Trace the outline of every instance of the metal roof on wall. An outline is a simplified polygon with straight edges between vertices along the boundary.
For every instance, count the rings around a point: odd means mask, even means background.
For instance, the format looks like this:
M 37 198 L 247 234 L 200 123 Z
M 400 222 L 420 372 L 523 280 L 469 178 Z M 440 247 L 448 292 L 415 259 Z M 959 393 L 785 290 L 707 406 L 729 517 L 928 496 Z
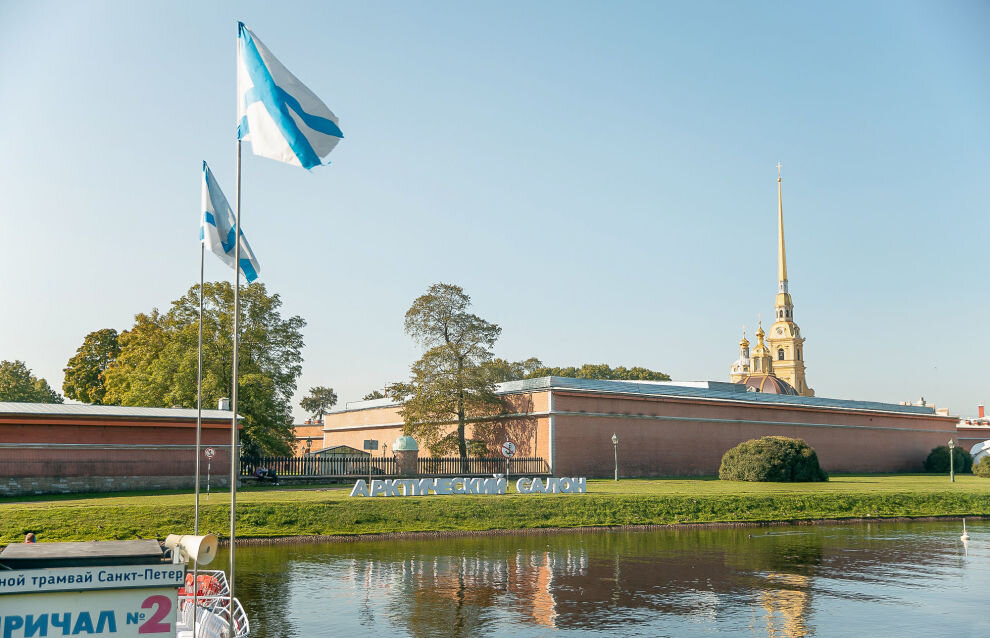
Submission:
M 0 402 L 0 415 L 9 415 L 70 416 L 116 418 L 133 418 L 195 420 L 197 415 L 197 409 L 181 408 L 163 408 L 73 404 L 60 404 Z M 231 412 L 212 409 L 203 409 L 201 418 L 211 420 L 231 420 Z
M 784 395 L 756 392 L 747 392 L 742 384 L 725 384 L 738 386 L 739 390 L 730 390 L 641 383 L 626 381 L 579 379 L 559 377 L 540 378 L 506 382 L 498 385 L 498 393 L 503 394 L 554 389 L 651 396 L 668 396 L 682 398 L 712 399 L 761 404 L 785 405 L 891 412 L 909 414 L 934 415 L 934 408 L 929 406 L 914 406 L 865 401 Z
M 569 378 L 563 377 L 540 377 L 496 384 L 497 394 L 510 394 L 554 389 L 643 396 L 689 398 L 730 401 L 772 405 L 787 405 L 887 412 L 905 414 L 934 415 L 934 407 L 903 405 L 877 402 L 785 395 L 746 391 L 745 385 L 725 382 L 687 382 L 693 385 L 677 385 L 676 381 L 664 383 Z M 343 409 L 334 410 L 330 413 L 396 406 L 399 402 L 387 398 L 368 401 L 348 402 Z

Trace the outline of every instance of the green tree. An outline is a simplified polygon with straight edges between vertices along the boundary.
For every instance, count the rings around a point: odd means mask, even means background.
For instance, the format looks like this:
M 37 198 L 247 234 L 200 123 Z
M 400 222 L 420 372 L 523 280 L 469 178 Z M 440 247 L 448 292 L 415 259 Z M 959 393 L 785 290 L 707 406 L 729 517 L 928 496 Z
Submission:
M 612 368 L 606 364 L 585 364 L 580 367 L 541 367 L 528 372 L 524 378 L 535 378 L 549 376 L 556 376 L 572 378 L 614 380 L 631 380 L 669 381 L 671 377 L 665 373 L 641 367 L 626 368 L 622 366 Z
M 323 386 L 319 386 L 310 388 L 309 395 L 301 400 L 300 406 L 315 419 L 322 420 L 323 416 L 337 403 L 338 399 L 337 395 L 332 388 Z
M 362 397 L 362 400 L 366 401 L 378 399 L 386 398 L 386 394 L 378 390 L 375 390 L 367 394 Z
M 536 370 L 544 368 L 543 364 L 537 357 L 532 357 L 522 361 L 514 362 L 499 358 L 495 358 L 482 364 L 485 369 L 494 383 L 499 383 L 527 378 L 530 374 Z
M 438 283 L 431 286 L 426 293 L 415 300 L 405 315 L 405 331 L 426 349 L 422 357 L 412 365 L 410 382 L 390 385 L 386 394 L 404 400 L 400 413 L 404 420 L 404 433 L 420 437 L 431 449 L 442 450 L 454 448 L 463 460 L 468 454 L 465 430 L 467 420 L 497 414 L 503 411 L 502 401 L 495 393 L 494 383 L 483 364 L 492 359 L 491 350 L 501 331 L 500 327 L 469 312 L 470 298 L 461 287 L 451 284 Z M 448 426 L 453 421 L 457 422 L 456 431 L 446 434 Z
M 45 379 L 34 376 L 24 362 L 19 360 L 11 361 L 0 361 L 0 401 L 5 402 L 50 403 L 60 404 L 64 402 L 64 398 L 51 388 Z
M 105 394 L 104 373 L 120 353 L 119 336 L 115 329 L 102 329 L 88 334 L 74 356 L 68 362 L 64 372 L 63 390 L 68 398 L 89 404 L 103 404 Z
M 238 411 L 242 418 L 243 453 L 248 456 L 290 454 L 293 439 L 291 423 L 291 402 L 301 370 L 304 320 L 297 316 L 283 318 L 280 312 L 281 300 L 278 294 L 268 294 L 264 284 L 255 283 L 241 288 L 240 301 L 241 307 L 239 360 Z M 134 327 L 119 336 L 120 353 L 104 374 L 105 402 L 133 406 L 196 407 L 196 394 L 199 288 L 195 285 L 163 314 L 156 309 L 136 315 Z M 228 282 L 207 282 L 204 287 L 203 342 L 203 407 L 215 406 L 219 398 L 230 397 L 232 386 L 233 286 Z

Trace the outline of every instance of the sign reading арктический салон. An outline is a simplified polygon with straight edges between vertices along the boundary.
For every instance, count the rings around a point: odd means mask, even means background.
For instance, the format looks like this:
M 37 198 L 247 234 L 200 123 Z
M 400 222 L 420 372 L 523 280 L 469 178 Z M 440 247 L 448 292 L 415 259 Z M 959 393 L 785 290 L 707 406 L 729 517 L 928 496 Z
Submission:
M 506 493 L 507 481 L 504 477 L 484 478 L 458 478 L 399 479 L 371 480 L 370 485 L 364 480 L 357 480 L 349 496 L 373 496 L 389 497 L 439 495 L 469 494 L 474 495 L 498 495 Z M 523 478 L 516 480 L 516 491 L 521 494 L 544 493 L 587 493 L 586 478 Z

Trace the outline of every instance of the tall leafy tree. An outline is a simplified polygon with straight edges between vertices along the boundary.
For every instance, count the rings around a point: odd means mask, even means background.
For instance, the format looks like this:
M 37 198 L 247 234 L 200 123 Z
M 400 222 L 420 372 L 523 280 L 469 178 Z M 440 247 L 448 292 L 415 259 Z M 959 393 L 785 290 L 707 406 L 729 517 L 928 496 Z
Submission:
M 0 401 L 6 402 L 61 403 L 65 402 L 62 396 L 52 389 L 44 378 L 35 377 L 23 361 L 18 360 L 12 361 L 0 361 Z
M 386 394 L 379 390 L 373 390 L 373 391 L 363 396 L 362 399 L 366 401 L 371 400 L 386 398 Z
M 268 294 L 264 284 L 256 283 L 241 288 L 238 412 L 243 416 L 242 440 L 245 455 L 292 453 L 291 402 L 301 370 L 304 320 L 297 316 L 283 318 L 280 312 L 282 302 L 278 294 Z M 157 310 L 136 315 L 134 327 L 119 336 L 120 353 L 104 374 L 105 402 L 136 406 L 196 406 L 197 349 L 199 297 L 198 286 L 193 286 L 163 314 Z M 204 287 L 203 346 L 203 407 L 215 406 L 219 398 L 230 397 L 232 385 L 233 286 L 228 282 L 207 282 Z
M 495 393 L 494 383 L 483 364 L 493 359 L 491 350 L 501 331 L 500 327 L 469 312 L 470 298 L 461 287 L 453 284 L 438 283 L 431 286 L 426 293 L 415 300 L 405 315 L 405 331 L 426 349 L 422 357 L 411 366 L 411 380 L 389 386 L 386 394 L 403 399 L 402 415 L 405 433 L 420 437 L 431 448 L 441 450 L 455 447 L 460 457 L 466 460 L 468 453 L 465 431 L 468 419 L 493 415 L 503 411 L 502 401 Z M 456 422 L 456 431 L 447 434 L 449 423 Z
M 321 420 L 326 413 L 337 403 L 338 399 L 337 395 L 332 388 L 323 386 L 311 387 L 308 395 L 300 401 L 300 406 L 310 414 L 313 418 Z
M 68 398 L 91 404 L 103 404 L 105 394 L 104 373 L 120 353 L 119 336 L 115 329 L 102 329 L 87 334 L 77 352 L 68 362 L 64 372 L 63 390 Z

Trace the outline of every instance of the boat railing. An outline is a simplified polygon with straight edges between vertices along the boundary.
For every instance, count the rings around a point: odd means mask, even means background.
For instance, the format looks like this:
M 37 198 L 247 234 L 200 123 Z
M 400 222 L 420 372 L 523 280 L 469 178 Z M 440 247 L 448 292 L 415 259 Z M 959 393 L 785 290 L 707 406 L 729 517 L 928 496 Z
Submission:
M 194 615 L 195 616 L 196 638 L 248 638 L 250 634 L 250 625 L 247 615 L 238 599 L 233 598 L 233 614 L 231 614 L 231 596 L 197 596 L 197 605 L 192 605 L 193 595 L 180 596 L 178 624 L 176 638 L 193 638 Z

